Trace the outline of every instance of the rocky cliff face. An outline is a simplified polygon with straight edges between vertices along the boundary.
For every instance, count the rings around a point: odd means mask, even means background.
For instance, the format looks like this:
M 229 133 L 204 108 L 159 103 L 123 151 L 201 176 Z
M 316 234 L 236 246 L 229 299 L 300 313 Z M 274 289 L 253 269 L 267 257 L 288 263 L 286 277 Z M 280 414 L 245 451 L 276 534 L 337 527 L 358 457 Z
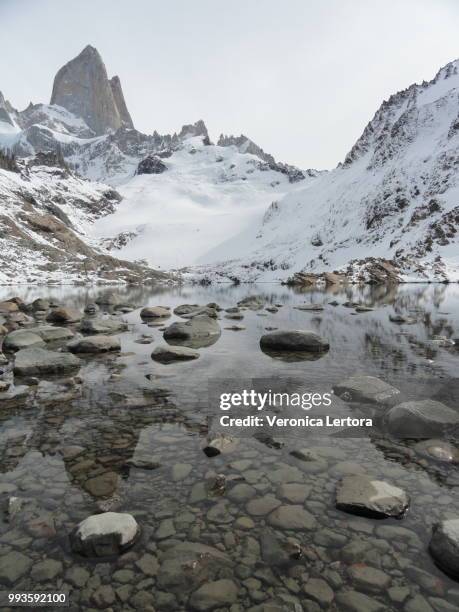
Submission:
M 124 99 L 119 78 L 115 76 L 110 82 L 105 66 L 97 49 L 88 45 L 80 54 L 62 67 L 55 76 L 51 100 L 51 104 L 62 106 L 74 115 L 83 119 L 96 135 L 104 134 L 109 130 L 116 130 L 122 126 L 133 127 Z

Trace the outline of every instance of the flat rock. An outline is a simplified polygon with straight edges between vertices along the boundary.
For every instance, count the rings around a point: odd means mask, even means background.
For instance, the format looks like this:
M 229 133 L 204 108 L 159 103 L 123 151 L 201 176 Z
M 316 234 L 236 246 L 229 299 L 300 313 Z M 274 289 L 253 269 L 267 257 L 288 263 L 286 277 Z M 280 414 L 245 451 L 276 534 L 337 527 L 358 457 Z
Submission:
M 236 584 L 230 579 L 222 579 L 215 581 L 205 583 L 191 595 L 190 604 L 192 608 L 198 611 L 206 611 L 231 605 L 237 601 L 238 594 L 239 590 Z
M 264 335 L 260 338 L 260 345 L 262 349 L 278 351 L 305 352 L 323 352 L 329 350 L 329 342 L 314 332 L 306 330 L 278 330 Z
M 12 585 L 31 569 L 32 563 L 32 559 L 17 551 L 12 551 L 0 557 L 0 582 L 4 584 Z
M 385 591 L 390 585 L 391 581 L 391 577 L 380 569 L 369 566 L 362 563 L 357 563 L 350 566 L 348 571 L 351 578 L 356 587 L 365 591 L 378 592 Z
M 385 404 L 397 399 L 400 395 L 400 391 L 384 381 L 376 377 L 363 375 L 355 375 L 333 386 L 333 390 L 335 394 L 345 401 L 356 402 L 380 403 Z
M 128 330 L 128 325 L 123 321 L 111 318 L 87 318 L 82 321 L 78 330 L 85 334 L 110 334 Z
M 70 328 L 61 327 L 50 325 L 41 325 L 36 327 L 30 328 L 26 331 L 32 332 L 40 336 L 43 341 L 47 343 L 57 341 L 69 339 L 74 336 L 74 332 Z
M 429 438 L 446 433 L 453 435 L 454 431 L 459 425 L 459 412 L 456 411 L 435 400 L 428 399 L 426 400 L 404 402 L 392 408 L 386 416 L 387 427 L 391 434 L 398 437 L 421 438 Z
M 159 318 L 166 318 L 171 316 L 171 313 L 169 309 L 161 306 L 155 306 L 153 307 L 146 307 L 141 310 L 140 315 L 141 318 L 150 318 L 154 319 Z
M 200 354 L 199 352 L 187 347 L 167 345 L 160 345 L 155 348 L 151 354 L 151 358 L 155 361 L 165 364 L 181 361 L 190 361 L 199 358 Z
M 459 518 L 455 519 L 445 520 L 433 526 L 433 532 L 429 548 L 431 555 L 439 566 L 447 573 L 457 578 L 459 577 Z
M 118 351 L 122 348 L 119 339 L 113 336 L 99 335 L 94 336 L 86 336 L 86 337 L 73 340 L 67 344 L 67 349 L 73 353 L 101 353 L 113 351 Z
M 267 521 L 271 526 L 289 530 L 311 530 L 315 528 L 317 524 L 316 519 L 300 505 L 282 505 L 277 508 L 268 516 Z
M 90 516 L 79 524 L 70 537 L 72 549 L 77 552 L 86 556 L 93 556 L 98 557 L 119 554 L 131 546 L 136 540 L 140 532 L 140 529 L 135 519 L 132 515 L 125 513 L 106 512 L 104 513 Z
M 81 361 L 76 357 L 69 353 L 56 352 L 47 350 L 42 348 L 29 348 L 20 350 L 15 354 L 14 369 L 16 375 L 28 376 L 52 374 L 66 374 L 74 371 L 80 367 Z
M 400 517 L 404 515 L 408 508 L 409 504 L 409 498 L 405 491 L 386 482 L 373 479 L 364 475 L 350 475 L 344 477 L 338 484 L 336 494 L 336 507 L 341 510 L 351 513 L 365 516 L 384 517 Z
M 18 329 L 7 334 L 3 341 L 3 348 L 4 350 L 13 352 L 21 349 L 33 347 L 41 347 L 45 346 L 45 343 L 39 335 L 31 331 L 23 329 Z

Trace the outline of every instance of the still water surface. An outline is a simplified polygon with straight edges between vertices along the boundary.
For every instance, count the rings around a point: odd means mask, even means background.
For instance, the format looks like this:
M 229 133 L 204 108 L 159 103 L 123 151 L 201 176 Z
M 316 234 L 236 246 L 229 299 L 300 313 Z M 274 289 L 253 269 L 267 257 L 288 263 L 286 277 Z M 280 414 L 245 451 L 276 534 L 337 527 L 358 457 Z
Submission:
M 459 400 L 457 380 L 459 350 L 440 346 L 434 337 L 459 338 L 459 287 L 452 285 L 415 285 L 301 292 L 269 284 L 254 286 L 226 286 L 115 290 L 120 300 L 136 308 L 130 313 L 116 315 L 129 323 L 129 331 L 118 334 L 122 346 L 121 355 L 83 357 L 76 384 L 66 379 L 43 379 L 30 393 L 0 404 L 0 491 L 5 503 L 12 496 L 26 500 L 9 517 L 4 508 L 0 531 L 0 558 L 17 551 L 33 563 L 22 575 L 19 571 L 14 587 L 24 590 L 68 590 L 73 609 L 93 608 L 179 610 L 191 609 L 190 595 L 202 581 L 221 577 L 235 581 L 239 591 L 237 603 L 243 610 L 274 600 L 281 609 L 315 610 L 310 603 L 323 597 L 322 607 L 340 610 L 335 597 L 353 588 L 389 609 L 402 609 L 416 596 L 432 607 L 436 598 L 459 609 L 459 586 L 434 566 L 427 549 L 433 522 L 458 514 L 459 480 L 456 466 L 431 463 L 412 454 L 410 442 L 394 444 L 384 439 L 308 439 L 307 446 L 315 449 L 314 460 L 306 463 L 291 456 L 290 451 L 306 446 L 297 438 L 284 438 L 280 449 L 250 438 L 241 439 L 237 452 L 210 459 L 200 450 L 214 409 L 208 402 L 208 383 L 216 379 L 293 378 L 312 388 L 327 388 L 355 373 L 374 375 L 399 388 L 407 399 L 435 398 L 454 408 Z M 142 322 L 138 312 L 145 306 L 216 302 L 225 309 L 249 295 L 262 295 L 267 305 L 282 304 L 277 313 L 246 310 L 242 322 L 221 318 L 222 335 L 213 345 L 199 349 L 199 360 L 162 366 L 149 358 L 153 347 L 163 341 L 160 329 Z M 76 557 L 69 549 L 67 535 L 79 521 L 96 512 L 107 509 L 132 513 L 142 527 L 142 537 L 132 550 L 119 559 L 96 562 Z M 391 481 L 408 492 L 412 500 L 410 512 L 402 521 L 380 521 L 347 515 L 334 509 L 335 484 L 346 473 L 365 473 Z M 330 351 L 314 361 L 279 360 L 262 353 L 258 341 L 267 328 L 312 329 L 330 341 Z M 269 525 L 268 512 L 252 512 L 251 499 L 284 501 L 282 484 L 302 484 L 305 498 L 293 500 L 313 517 L 314 527 L 304 531 Z M 163 560 L 178 541 L 211 545 L 229 556 L 229 565 L 209 564 L 194 575 L 181 566 L 172 568 Z M 18 296 L 28 302 L 43 296 L 79 310 L 94 300 L 103 289 L 2 287 L 0 299 Z M 278 539 L 284 545 L 290 536 L 307 551 L 301 560 L 279 565 L 269 553 Z M 357 579 L 350 568 L 360 562 L 382 572 L 388 578 Z M 417 324 L 401 325 L 388 321 L 394 312 L 417 318 Z M 341 305 L 348 300 L 372 306 L 371 312 L 358 313 Z M 333 595 L 315 593 L 310 579 L 325 580 Z M 296 311 L 295 304 L 324 303 L 323 312 Z M 213 485 L 216 473 L 226 476 L 226 488 L 222 491 Z M 239 494 L 231 494 L 232 482 L 250 485 Z M 225 330 L 233 324 L 244 325 L 245 331 Z M 43 572 L 32 569 L 40 561 Z M 153 566 L 146 569 L 145 554 Z M 174 315 L 164 324 L 180 319 Z

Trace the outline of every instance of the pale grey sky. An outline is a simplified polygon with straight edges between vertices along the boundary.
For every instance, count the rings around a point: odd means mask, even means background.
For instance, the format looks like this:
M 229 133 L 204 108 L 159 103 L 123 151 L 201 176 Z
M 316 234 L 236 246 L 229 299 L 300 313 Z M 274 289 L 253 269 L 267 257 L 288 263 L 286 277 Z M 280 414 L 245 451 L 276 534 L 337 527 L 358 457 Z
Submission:
M 119 74 L 134 125 L 142 131 L 166 133 L 179 130 L 182 124 L 204 119 L 214 140 L 222 133 L 246 134 L 279 160 L 305 167 L 330 168 L 340 162 L 384 99 L 414 82 L 432 78 L 439 67 L 459 56 L 459 0 L 229 0 L 0 0 L 0 90 L 19 110 L 32 102 L 49 102 L 54 76 L 59 67 L 78 54 L 87 43 L 97 47 L 104 59 L 109 75 Z

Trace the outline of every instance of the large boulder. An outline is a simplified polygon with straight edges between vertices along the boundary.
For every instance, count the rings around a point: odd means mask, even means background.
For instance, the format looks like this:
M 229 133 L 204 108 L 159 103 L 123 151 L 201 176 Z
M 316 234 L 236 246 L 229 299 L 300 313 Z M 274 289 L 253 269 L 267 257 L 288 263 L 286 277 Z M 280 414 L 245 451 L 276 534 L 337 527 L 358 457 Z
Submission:
M 58 307 L 51 310 L 51 312 L 47 315 L 46 320 L 53 323 L 74 323 L 80 321 L 81 317 L 81 313 L 77 310 L 72 308 L 62 307 Z
M 45 344 L 42 338 L 37 334 L 31 331 L 24 329 L 20 329 L 11 332 L 7 335 L 5 337 L 3 341 L 3 348 L 4 350 L 13 352 L 21 349 L 33 347 L 43 347 Z
M 394 517 L 398 518 L 403 516 L 407 511 L 410 501 L 408 496 L 403 490 L 384 481 L 373 479 L 364 475 L 345 476 L 339 483 L 336 492 L 336 508 L 352 514 L 379 518 Z
M 196 347 L 209 345 L 215 342 L 221 334 L 221 330 L 219 325 L 216 320 L 206 315 L 198 315 L 185 322 L 176 322 L 169 326 L 164 332 L 164 338 L 172 344 L 184 344 Z
M 70 535 L 71 546 L 74 551 L 88 557 L 101 557 L 118 554 L 122 552 L 134 544 L 140 533 L 140 529 L 138 524 L 132 515 L 125 513 L 106 512 L 101 514 L 93 515 L 82 521 Z
M 120 342 L 118 338 L 113 336 L 99 335 L 89 336 L 73 340 L 67 344 L 68 350 L 73 353 L 101 353 L 113 351 L 119 351 L 121 348 Z
M 335 394 L 345 401 L 356 402 L 379 403 L 385 404 L 390 403 L 394 403 L 400 396 L 400 391 L 384 381 L 376 377 L 363 375 L 355 375 L 333 386 L 333 390 Z
M 166 318 L 171 316 L 170 309 L 160 306 L 155 306 L 153 307 L 145 307 L 141 310 L 140 315 L 141 318 Z
M 404 402 L 392 408 L 386 416 L 387 426 L 391 434 L 398 437 L 419 438 L 430 438 L 433 436 L 440 436 L 445 433 L 452 434 L 456 431 L 459 426 L 459 412 L 456 411 L 435 400 L 428 399 L 426 400 Z
M 190 348 L 181 346 L 162 345 L 156 347 L 151 354 L 151 358 L 155 361 L 165 364 L 172 363 L 178 361 L 190 361 L 199 358 L 200 353 Z
M 429 548 L 430 551 L 437 564 L 447 573 L 457 578 L 459 577 L 459 518 L 442 521 L 434 526 Z
M 263 335 L 260 340 L 260 345 L 262 349 L 277 351 L 302 352 L 307 352 L 318 353 L 327 351 L 329 348 L 329 342 L 313 331 L 305 330 L 277 330 Z
M 118 319 L 110 318 L 87 318 L 80 323 L 79 330 L 80 331 L 85 334 L 108 334 L 126 331 L 128 327 L 127 323 Z
M 74 371 L 80 367 L 81 363 L 79 359 L 70 353 L 66 353 L 50 351 L 42 348 L 26 348 L 18 351 L 15 356 L 14 367 L 14 372 L 16 375 L 29 376 L 52 374 L 67 374 Z

